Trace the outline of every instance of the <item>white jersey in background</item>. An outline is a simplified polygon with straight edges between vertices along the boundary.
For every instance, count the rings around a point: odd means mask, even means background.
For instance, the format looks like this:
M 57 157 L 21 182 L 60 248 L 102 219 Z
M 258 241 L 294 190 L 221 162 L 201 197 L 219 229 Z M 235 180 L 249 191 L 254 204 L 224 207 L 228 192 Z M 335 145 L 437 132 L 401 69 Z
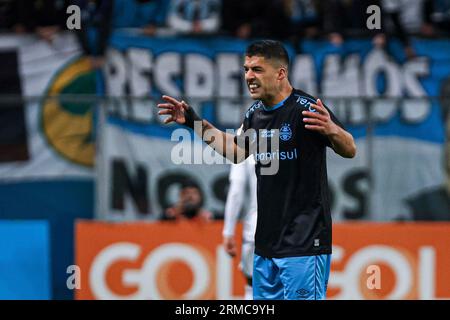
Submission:
M 238 164 L 232 164 L 229 176 L 230 184 L 225 207 L 223 237 L 233 237 L 235 234 L 235 228 L 239 218 L 239 214 L 245 202 L 246 208 L 243 217 L 243 240 L 241 256 L 241 268 L 246 277 L 251 278 L 253 269 L 254 238 L 255 234 L 257 215 L 256 177 L 255 170 L 255 159 L 251 156 L 244 161 Z

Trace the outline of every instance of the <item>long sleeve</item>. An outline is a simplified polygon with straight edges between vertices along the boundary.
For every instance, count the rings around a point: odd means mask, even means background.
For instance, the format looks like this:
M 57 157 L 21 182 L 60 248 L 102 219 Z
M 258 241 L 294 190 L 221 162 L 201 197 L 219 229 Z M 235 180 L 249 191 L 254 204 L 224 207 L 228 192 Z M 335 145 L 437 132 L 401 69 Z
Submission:
M 239 214 L 242 208 L 243 203 L 245 195 L 245 186 L 246 170 L 245 161 L 238 164 L 232 164 L 230 172 L 229 177 L 230 184 L 225 207 L 224 219 L 224 223 L 223 236 L 234 236 L 236 224 L 238 220 Z

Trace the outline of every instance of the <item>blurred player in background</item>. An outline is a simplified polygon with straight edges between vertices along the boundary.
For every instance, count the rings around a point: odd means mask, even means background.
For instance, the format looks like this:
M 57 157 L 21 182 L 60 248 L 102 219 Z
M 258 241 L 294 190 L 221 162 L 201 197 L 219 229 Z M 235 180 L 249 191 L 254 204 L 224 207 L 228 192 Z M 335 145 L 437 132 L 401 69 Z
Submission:
M 325 299 L 330 268 L 332 243 L 332 228 L 326 165 L 326 147 L 330 147 L 342 157 L 353 158 L 356 153 L 356 146 L 352 135 L 346 131 L 333 114 L 321 101 L 302 91 L 293 88 L 288 79 L 289 56 L 281 42 L 270 40 L 261 40 L 252 43 L 247 47 L 244 64 L 245 78 L 251 97 L 256 101 L 245 114 L 241 135 L 236 136 L 219 130 L 206 120 L 199 118 L 193 109 L 184 101 L 179 101 L 169 96 L 163 96 L 165 103 L 158 104 L 160 115 L 168 115 L 164 123 L 176 122 L 190 128 L 217 152 L 235 163 L 241 162 L 254 152 L 256 162 L 258 215 L 255 237 L 255 248 L 253 278 L 253 299 L 267 299 L 312 300 Z M 267 175 L 265 168 L 274 164 L 279 166 L 277 171 Z M 276 150 L 267 149 L 268 141 L 272 147 L 274 140 L 278 145 Z
M 235 227 L 245 200 L 247 204 L 245 212 L 243 216 L 243 224 L 240 268 L 247 280 L 247 284 L 245 288 L 245 300 L 253 300 L 252 285 L 254 240 L 257 218 L 257 195 L 256 190 L 257 186 L 255 170 L 255 160 L 251 155 L 246 161 L 236 164 L 232 164 L 230 169 L 229 180 L 230 184 L 225 207 L 224 219 L 223 240 L 226 252 L 232 257 L 235 257 L 237 253 L 237 247 L 235 235 Z

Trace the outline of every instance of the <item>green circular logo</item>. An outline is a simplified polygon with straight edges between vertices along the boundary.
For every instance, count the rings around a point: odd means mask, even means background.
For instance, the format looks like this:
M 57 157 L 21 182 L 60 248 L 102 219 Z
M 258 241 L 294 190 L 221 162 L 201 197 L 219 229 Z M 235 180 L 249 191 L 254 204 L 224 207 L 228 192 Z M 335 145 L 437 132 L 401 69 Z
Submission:
M 55 150 L 62 156 L 72 162 L 88 167 L 92 167 L 94 163 L 95 142 L 94 131 L 93 114 L 96 102 L 76 101 L 76 99 L 67 100 L 58 98 L 59 95 L 96 94 L 96 74 L 87 58 L 81 57 L 64 66 L 52 80 L 48 87 L 47 94 L 48 98 L 42 103 L 41 116 L 41 122 L 43 133 L 51 147 Z

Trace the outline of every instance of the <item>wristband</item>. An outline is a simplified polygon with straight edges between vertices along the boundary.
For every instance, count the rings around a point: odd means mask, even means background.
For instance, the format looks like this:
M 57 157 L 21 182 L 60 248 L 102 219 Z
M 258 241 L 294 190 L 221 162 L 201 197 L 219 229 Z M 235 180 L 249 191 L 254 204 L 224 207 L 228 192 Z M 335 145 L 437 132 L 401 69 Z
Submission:
M 194 129 L 194 125 L 195 121 L 202 121 L 202 119 L 197 115 L 192 107 L 188 105 L 183 101 L 181 102 L 187 106 L 185 110 L 184 111 L 185 121 L 184 125 L 192 129 Z

